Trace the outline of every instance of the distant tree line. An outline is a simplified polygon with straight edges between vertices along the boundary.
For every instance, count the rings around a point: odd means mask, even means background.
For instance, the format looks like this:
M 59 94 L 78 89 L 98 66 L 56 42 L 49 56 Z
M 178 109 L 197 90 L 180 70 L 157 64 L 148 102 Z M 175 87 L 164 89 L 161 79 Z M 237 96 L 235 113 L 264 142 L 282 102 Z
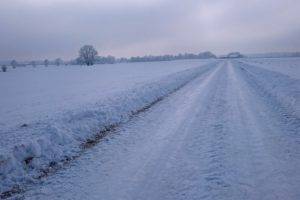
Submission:
M 35 67 L 38 65 L 42 65 L 46 67 L 50 65 L 60 66 L 61 65 L 85 65 L 90 66 L 96 64 L 108 64 L 121 63 L 128 62 L 126 63 L 139 62 L 145 62 L 166 61 L 186 59 L 199 59 L 218 58 L 212 53 L 207 51 L 202 53 L 197 54 L 189 53 L 174 55 L 166 55 L 154 56 L 150 55 L 144 56 L 140 56 L 128 58 L 116 58 L 112 56 L 98 56 L 97 50 L 91 45 L 85 45 L 81 47 L 78 53 L 78 57 L 76 59 L 69 61 L 63 61 L 60 57 L 54 60 L 50 60 L 46 59 L 42 61 L 35 61 L 35 60 L 27 62 L 17 62 L 16 60 L 12 60 L 10 64 L 12 68 L 30 66 Z M 2 66 L 2 71 L 6 71 L 8 66 Z
M 63 61 L 60 57 L 54 60 L 50 60 L 46 59 L 42 61 L 17 62 L 16 60 L 12 60 L 10 63 L 11 68 L 30 66 L 35 67 L 38 65 L 44 65 L 46 68 L 50 65 L 60 66 L 61 65 L 85 65 L 90 66 L 96 64 L 108 64 L 121 63 L 144 62 L 167 61 L 189 59 L 204 59 L 217 58 L 217 56 L 212 53 L 208 51 L 196 54 L 191 53 L 187 53 L 174 55 L 166 55 L 152 56 L 154 55 L 139 56 L 127 58 L 116 58 L 112 56 L 98 56 L 97 50 L 91 45 L 85 45 L 80 48 L 79 53 L 77 58 L 70 61 Z M 271 53 L 269 57 L 300 57 L 300 52 L 293 52 L 291 53 Z M 242 58 L 246 56 L 238 52 L 233 52 L 226 55 L 218 57 L 223 59 L 232 58 Z M 4 63 L 6 64 L 1 66 L 1 71 L 5 72 L 7 69 L 8 63 Z M 268 57 L 269 54 L 258 55 L 264 57 Z
M 196 54 L 188 53 L 175 55 L 171 55 L 153 56 L 149 55 L 149 56 L 136 57 L 132 57 L 129 59 L 123 58 L 119 61 L 124 62 L 146 62 L 165 61 L 177 60 L 188 59 L 202 59 L 217 58 L 215 55 L 210 52 L 204 52 L 202 53 Z
M 92 46 L 82 48 L 79 53 L 79 57 L 72 61 L 71 60 L 71 64 L 87 65 L 98 64 L 109 64 L 120 63 L 124 63 L 129 62 L 127 63 L 136 62 L 148 62 L 163 61 L 167 61 L 185 59 L 200 59 L 217 58 L 215 55 L 210 52 L 205 52 L 197 54 L 188 53 L 175 55 L 170 55 L 154 56 L 150 55 L 146 56 L 140 56 L 128 58 L 118 58 L 118 59 L 112 56 L 99 56 L 96 54 L 88 58 L 88 56 L 84 56 L 83 53 L 88 54 L 88 52 L 93 52 L 93 50 L 87 50 L 88 48 L 92 48 Z M 88 61 L 93 59 L 93 62 Z M 97 52 L 96 49 L 95 52 Z
M 27 61 L 19 62 L 15 60 L 13 60 L 8 64 L 5 65 L 8 66 L 6 65 L 10 66 L 9 65 L 13 68 L 20 67 L 24 67 L 29 66 L 36 67 L 38 65 L 45 65 L 43 66 L 48 67 L 50 65 L 54 65 L 59 66 L 63 64 L 68 64 L 68 62 L 63 61 L 61 58 L 57 58 L 57 59 L 51 61 L 47 59 L 46 59 L 43 61 L 35 61 L 37 60 Z

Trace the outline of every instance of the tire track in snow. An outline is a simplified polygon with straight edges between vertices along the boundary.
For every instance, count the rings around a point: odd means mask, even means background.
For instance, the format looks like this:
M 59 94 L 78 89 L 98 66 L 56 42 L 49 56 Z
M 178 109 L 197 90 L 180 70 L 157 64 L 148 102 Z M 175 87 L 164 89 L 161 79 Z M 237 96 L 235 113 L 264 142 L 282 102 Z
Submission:
M 220 85 L 206 98 L 210 100 L 208 104 L 204 104 L 206 108 L 200 112 L 196 123 L 191 125 L 191 129 L 198 130 L 189 132 L 178 156 L 171 165 L 173 169 L 167 175 L 171 180 L 164 190 L 172 193 L 166 194 L 163 199 L 285 199 L 296 199 L 299 195 L 297 188 L 300 184 L 300 179 L 297 166 L 299 166 L 299 147 L 297 141 L 297 136 L 292 132 L 299 131 L 299 123 L 286 125 L 277 110 L 269 106 L 265 101 L 267 97 L 259 95 L 259 91 L 255 90 L 238 70 L 238 66 L 233 66 L 229 61 L 224 68 L 223 75 L 215 84 Z M 185 177 L 184 181 L 178 181 L 181 177 Z
M 249 151 L 245 160 L 245 166 L 253 166 L 248 171 L 252 173 L 246 176 L 241 172 L 244 176 L 244 182 L 248 182 L 252 186 L 251 190 L 247 193 L 250 198 L 255 199 L 297 199 L 300 195 L 297 188 L 300 186 L 300 177 L 298 168 L 300 164 L 299 136 L 295 133 L 299 133 L 300 123 L 296 118 L 288 122 L 282 112 L 287 112 L 283 109 L 279 109 L 273 104 L 269 103 L 277 100 L 272 100 L 269 96 L 262 93 L 253 81 L 248 79 L 245 75 L 245 71 L 235 64 L 235 66 L 231 66 L 231 70 L 234 78 L 234 85 L 239 92 L 239 100 L 237 105 L 243 109 L 239 109 L 245 114 L 240 115 L 244 126 L 239 127 L 242 130 L 248 130 L 246 133 L 248 142 L 246 143 L 249 147 Z M 244 168 L 238 168 L 241 170 Z
M 226 149 L 229 144 L 227 140 L 228 135 L 226 126 L 227 122 L 226 116 L 228 112 L 226 99 L 227 77 L 228 72 L 226 64 L 221 68 L 220 73 L 207 89 L 208 93 L 204 94 L 204 100 L 199 102 L 199 108 L 193 123 L 188 129 L 188 135 L 185 137 L 178 154 L 171 164 L 172 167 L 167 177 L 171 178 L 171 184 L 166 185 L 165 191 L 169 191 L 163 198 L 170 199 L 221 199 L 225 197 L 230 189 L 230 183 L 226 178 L 228 171 L 227 153 Z M 177 181 L 181 179 L 184 181 Z
M 208 76 L 195 88 L 185 95 L 190 100 L 185 101 L 184 105 L 180 106 L 184 109 L 178 109 L 169 120 L 179 119 L 176 126 L 169 130 L 169 122 L 164 125 L 170 134 L 167 138 L 167 144 L 161 145 L 161 149 L 159 154 L 154 154 L 154 156 L 149 158 L 147 163 L 144 167 L 139 169 L 135 175 L 139 177 L 138 179 L 143 179 L 143 181 L 137 185 L 128 198 L 129 199 L 172 199 L 174 198 L 171 191 L 177 188 L 175 184 L 171 187 L 173 183 L 182 184 L 182 178 L 177 177 L 177 180 L 172 181 L 172 177 L 176 177 L 176 174 L 181 173 L 177 170 L 171 173 L 168 172 L 172 171 L 172 168 L 183 162 L 182 158 L 178 158 L 186 140 L 193 128 L 195 123 L 198 123 L 198 116 L 208 103 L 213 92 L 218 84 L 215 84 L 220 78 L 224 72 L 222 62 L 215 71 L 214 71 Z M 189 190 L 191 185 L 184 184 L 186 188 L 176 189 L 175 194 L 179 191 Z M 188 177 L 186 174 L 181 177 Z

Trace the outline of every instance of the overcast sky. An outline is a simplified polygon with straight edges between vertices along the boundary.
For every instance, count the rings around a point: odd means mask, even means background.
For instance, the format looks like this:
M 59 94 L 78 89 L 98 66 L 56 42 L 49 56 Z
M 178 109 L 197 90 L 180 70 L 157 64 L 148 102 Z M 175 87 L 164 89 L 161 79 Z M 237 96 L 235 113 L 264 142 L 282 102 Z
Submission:
M 91 44 L 96 47 L 100 55 L 113 55 L 118 57 L 125 56 L 169 54 L 176 54 L 182 52 L 189 52 L 196 53 L 208 50 L 218 54 L 222 54 L 232 51 L 239 51 L 246 53 L 281 51 L 300 51 L 300 0 L 294 0 L 0 0 L 0 59 L 16 59 L 20 60 L 53 58 L 60 57 L 67 59 L 77 56 L 78 49 L 85 44 Z

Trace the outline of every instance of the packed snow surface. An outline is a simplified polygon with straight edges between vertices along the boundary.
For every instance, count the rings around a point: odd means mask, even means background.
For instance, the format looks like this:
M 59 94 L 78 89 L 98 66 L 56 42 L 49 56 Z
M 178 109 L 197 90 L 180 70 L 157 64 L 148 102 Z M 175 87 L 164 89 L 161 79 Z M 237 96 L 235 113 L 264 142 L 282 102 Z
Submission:
M 299 200 L 300 174 L 300 124 L 299 107 L 300 77 L 296 75 L 289 75 L 275 65 L 260 66 L 246 58 L 235 60 L 222 60 L 162 77 L 155 81 L 141 86 L 143 92 L 136 95 L 134 99 L 142 104 L 153 102 L 158 97 L 163 97 L 145 111 L 138 114 L 121 124 L 95 146 L 85 150 L 81 156 L 67 164 L 62 169 L 51 175 L 27 184 L 24 192 L 16 194 L 11 198 L 40 199 L 100 199 L 111 200 L 120 199 L 124 200 L 155 199 L 167 200 L 182 199 L 206 199 L 210 200 L 221 199 L 286 199 Z M 82 126 L 91 128 L 98 115 L 89 113 L 74 119 L 74 123 L 63 120 L 58 121 L 60 126 L 72 127 L 79 122 L 78 136 L 82 135 Z M 280 65 L 286 66 L 295 61 L 292 59 Z M 59 135 L 50 129 L 48 131 L 55 136 Z M 106 101 L 103 105 L 113 106 Z M 60 127 L 59 131 L 66 130 Z
M 18 188 L 25 182 L 32 181 L 32 178 L 40 176 L 47 168 L 76 156 L 81 149 L 81 145 L 98 133 L 110 127 L 127 120 L 134 113 L 176 90 L 200 74 L 205 72 L 211 68 L 210 63 L 217 62 L 213 60 L 189 60 L 184 61 L 107 65 L 100 65 L 92 67 L 74 66 L 55 67 L 19 68 L 0 74 L 1 105 L 0 110 L 0 136 L 5 139 L 0 140 L 0 192 L 4 192 L 12 188 Z

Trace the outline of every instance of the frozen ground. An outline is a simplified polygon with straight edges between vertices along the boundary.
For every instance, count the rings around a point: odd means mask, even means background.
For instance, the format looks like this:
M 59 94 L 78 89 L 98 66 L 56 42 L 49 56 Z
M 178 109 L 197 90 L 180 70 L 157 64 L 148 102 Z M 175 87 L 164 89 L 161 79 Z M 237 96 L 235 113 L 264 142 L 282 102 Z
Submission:
M 78 158 L 66 165 L 56 173 L 29 184 L 25 192 L 14 196 L 27 199 L 120 199 L 124 200 L 145 199 L 189 199 L 289 199 L 294 200 L 299 199 L 300 175 L 300 130 L 299 101 L 300 83 L 299 76 L 289 76 L 270 66 L 263 68 L 244 60 L 236 60 L 228 61 L 224 61 L 193 69 L 194 76 L 190 75 L 190 70 L 174 74 L 163 78 L 168 81 L 160 85 L 159 89 L 166 88 L 190 77 L 191 81 L 178 90 L 132 118 L 126 123 L 119 125 L 115 130 L 96 145 L 88 149 Z M 90 117 L 85 122 L 89 124 Z
M 211 68 L 207 63 L 216 62 L 212 60 L 188 60 L 184 61 L 107 65 L 91 67 L 69 66 L 55 67 L 19 68 L 0 74 L 0 89 L 1 93 L 0 104 L 0 136 L 5 139 L 0 140 L 0 193 L 10 188 L 16 187 L 21 183 L 31 181 L 32 177 L 38 176 L 51 165 L 67 160 L 81 152 L 80 146 L 99 132 L 128 119 L 132 114 L 177 89 L 202 73 Z

